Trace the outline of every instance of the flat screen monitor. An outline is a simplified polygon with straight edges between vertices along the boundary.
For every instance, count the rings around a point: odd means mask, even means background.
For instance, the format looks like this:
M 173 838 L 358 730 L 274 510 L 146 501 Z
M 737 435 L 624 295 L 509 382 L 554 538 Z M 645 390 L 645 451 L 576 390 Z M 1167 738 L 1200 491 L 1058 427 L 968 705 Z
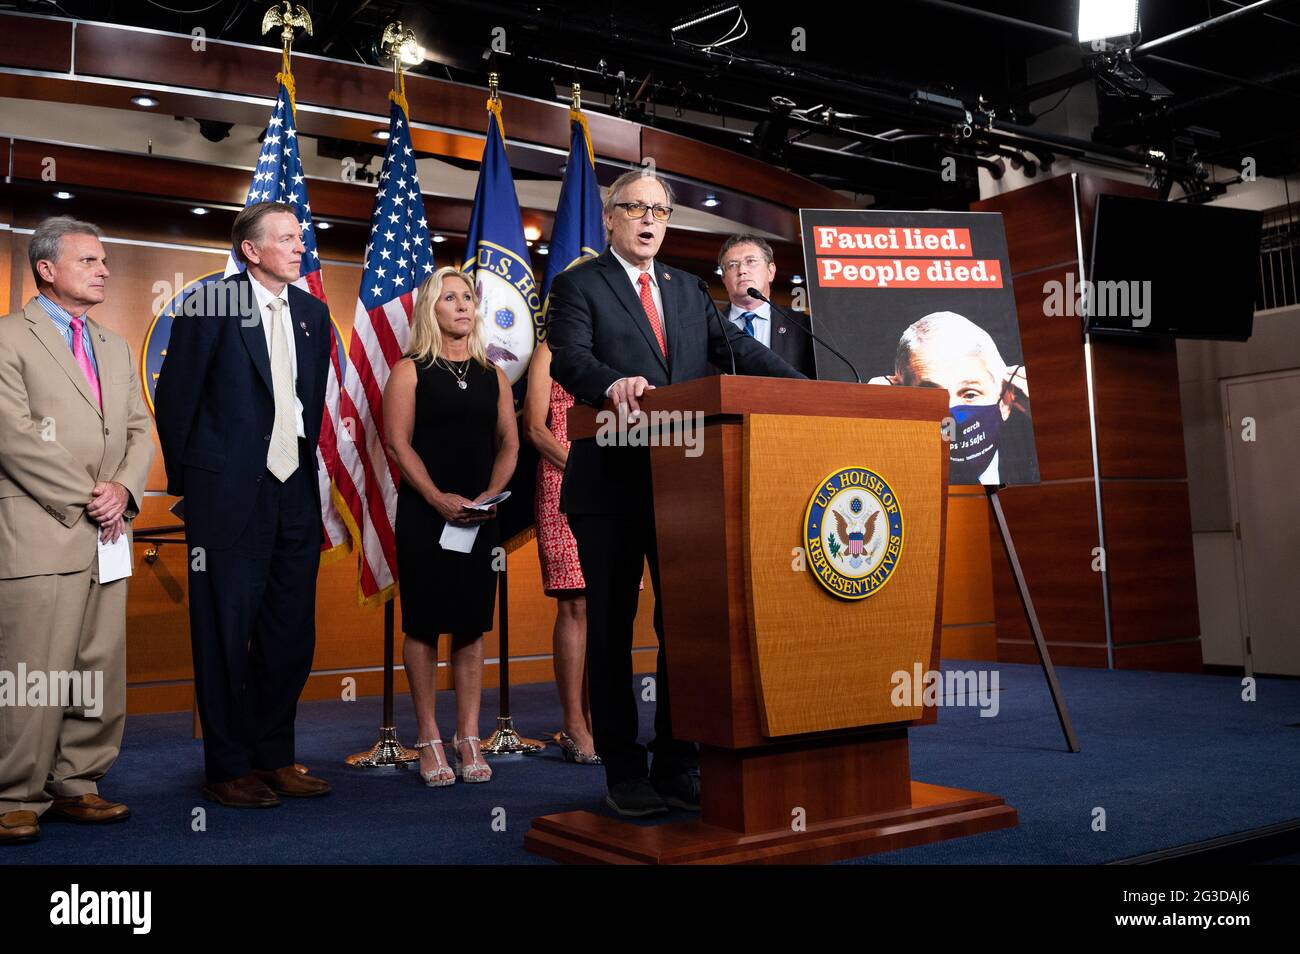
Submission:
M 1251 336 L 1258 284 L 1263 213 L 1248 210 L 1102 194 L 1097 197 L 1090 270 L 1082 310 L 1087 331 L 1096 334 L 1115 334 L 1246 341 Z

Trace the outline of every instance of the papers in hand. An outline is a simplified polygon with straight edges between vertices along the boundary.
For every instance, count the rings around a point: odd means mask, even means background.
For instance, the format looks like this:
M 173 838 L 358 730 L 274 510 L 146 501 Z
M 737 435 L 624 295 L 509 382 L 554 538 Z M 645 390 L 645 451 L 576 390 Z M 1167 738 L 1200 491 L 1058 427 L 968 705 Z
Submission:
M 471 552 L 479 530 L 480 524 L 460 525 L 447 522 L 439 540 L 440 546 L 446 550 L 463 553 Z M 511 491 L 507 490 L 479 503 L 467 505 L 465 509 L 485 511 L 507 499 Z
M 107 543 L 100 539 L 98 543 L 98 583 L 104 584 L 128 577 L 132 574 L 132 554 L 129 536 L 124 529 L 115 543 Z

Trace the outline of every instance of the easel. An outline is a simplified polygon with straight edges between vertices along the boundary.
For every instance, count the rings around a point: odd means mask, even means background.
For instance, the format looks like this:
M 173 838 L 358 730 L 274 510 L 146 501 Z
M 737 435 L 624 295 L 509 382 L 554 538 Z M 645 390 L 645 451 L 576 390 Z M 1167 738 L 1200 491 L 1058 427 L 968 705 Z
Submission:
M 1070 720 L 1049 653 L 1031 598 L 998 495 L 1001 485 L 985 485 L 984 489 L 1005 550 L 1006 556 L 1016 584 L 1018 594 L 1037 648 L 1039 659 L 1048 684 L 1057 715 L 1070 752 L 1079 752 L 1080 748 Z

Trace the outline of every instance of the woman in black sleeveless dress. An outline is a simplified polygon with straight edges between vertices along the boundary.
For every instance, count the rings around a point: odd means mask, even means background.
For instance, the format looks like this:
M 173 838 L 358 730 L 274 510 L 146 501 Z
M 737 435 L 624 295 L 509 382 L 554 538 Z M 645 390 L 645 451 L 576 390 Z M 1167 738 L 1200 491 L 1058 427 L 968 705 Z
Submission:
M 395 529 L 405 664 L 419 727 L 422 778 L 431 786 L 451 785 L 457 776 L 468 782 L 486 782 L 492 773 L 479 752 L 478 725 L 483 653 L 481 635 L 492 627 L 497 578 L 501 559 L 495 507 L 483 512 L 466 508 L 503 491 L 514 469 L 518 446 L 512 393 L 506 375 L 487 359 L 475 288 L 468 276 L 448 266 L 428 277 L 417 295 L 406 356 L 394 366 L 384 393 L 385 441 L 402 474 L 397 500 Z M 455 771 L 448 765 L 436 719 L 437 641 L 441 633 L 452 634 L 451 661 L 456 689 Z M 478 528 L 469 554 L 442 548 L 440 540 L 447 523 Z

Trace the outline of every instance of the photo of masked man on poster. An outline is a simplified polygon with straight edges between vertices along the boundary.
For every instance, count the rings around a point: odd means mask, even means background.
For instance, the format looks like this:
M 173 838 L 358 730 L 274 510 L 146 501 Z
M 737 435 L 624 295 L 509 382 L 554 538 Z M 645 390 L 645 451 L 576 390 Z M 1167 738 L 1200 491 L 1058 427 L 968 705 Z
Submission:
M 1019 484 L 1036 481 L 1026 368 L 1024 364 L 1007 365 L 990 333 L 954 311 L 927 313 L 907 327 L 898 341 L 893 374 L 874 377 L 867 383 L 942 388 L 950 393 L 950 411 L 954 421 L 950 458 L 950 482 L 954 484 Z

